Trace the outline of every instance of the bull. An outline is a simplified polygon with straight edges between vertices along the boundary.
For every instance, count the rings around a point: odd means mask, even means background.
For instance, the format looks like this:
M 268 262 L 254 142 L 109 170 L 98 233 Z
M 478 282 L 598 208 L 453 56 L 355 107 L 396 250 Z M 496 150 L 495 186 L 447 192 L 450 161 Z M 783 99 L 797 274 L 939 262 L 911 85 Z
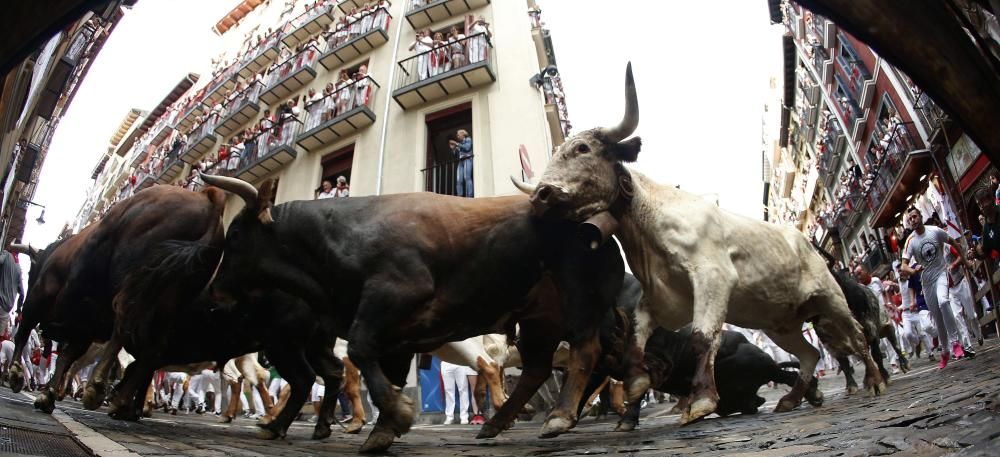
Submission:
M 382 452 L 411 427 L 414 414 L 412 401 L 401 393 L 413 353 L 431 351 L 445 343 L 487 333 L 507 333 L 516 323 L 520 325 L 519 348 L 524 360 L 524 373 L 506 403 L 482 428 L 478 437 L 494 437 L 511 424 L 516 414 L 551 373 L 552 354 L 561 339 L 567 339 L 573 349 L 570 373 L 557 405 L 542 427 L 541 437 L 556 436 L 576 423 L 576 408 L 598 353 L 597 327 L 604 312 L 612 306 L 625 268 L 613 241 L 588 252 L 578 247 L 574 224 L 542 221 L 532 217 L 530 204 L 523 196 L 468 199 L 427 193 L 290 202 L 271 207 L 269 182 L 262 193 L 245 181 L 219 176 L 202 176 L 206 182 L 238 194 L 247 204 L 228 227 L 224 258 L 212 287 L 220 299 L 237 299 L 278 289 L 299 295 L 329 322 L 328 329 L 350 342 L 347 354 L 364 376 L 375 404 L 382 412 L 360 451 Z
M 614 232 L 621 241 L 627 260 L 642 285 L 644 296 L 637 308 L 637 344 L 631 351 L 632 370 L 626 384 L 628 398 L 634 402 L 650 385 L 649 375 L 642 368 L 642 349 L 656 325 L 675 329 L 692 322 L 691 346 L 697 357 L 690 404 L 682 411 L 681 424 L 690 423 L 716 411 L 719 399 L 713 368 L 724 321 L 743 327 L 762 329 L 777 344 L 800 359 L 801 373 L 793 389 L 779 401 L 775 411 L 787 411 L 798 406 L 810 385 L 819 353 L 801 334 L 803 322 L 814 321 L 817 334 L 834 354 L 855 354 L 866 363 L 866 382 L 878 395 L 886 386 L 869 352 L 862 329 L 852 317 L 842 292 L 819 255 L 813 251 L 805 235 L 789 227 L 782 227 L 728 213 L 701 198 L 670 186 L 661 185 L 622 164 L 637 160 L 641 145 L 639 136 L 628 139 L 638 124 L 638 103 L 630 64 L 626 73 L 626 112 L 621 124 L 612 128 L 596 128 L 576 134 L 560 146 L 536 187 L 514 181 L 522 191 L 529 193 L 536 216 L 584 223 L 581 229 L 594 246 Z

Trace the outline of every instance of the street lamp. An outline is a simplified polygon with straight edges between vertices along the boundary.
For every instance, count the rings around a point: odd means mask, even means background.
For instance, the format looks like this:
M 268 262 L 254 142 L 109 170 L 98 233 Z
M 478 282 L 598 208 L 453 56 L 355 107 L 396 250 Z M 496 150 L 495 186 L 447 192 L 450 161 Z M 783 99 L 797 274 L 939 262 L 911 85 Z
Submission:
M 34 202 L 27 200 L 22 200 L 22 202 L 26 204 L 31 205 L 37 206 L 42 208 L 42 211 L 40 215 L 36 220 L 36 221 L 39 225 L 43 225 L 45 222 L 44 217 L 45 209 L 45 205 L 38 204 Z

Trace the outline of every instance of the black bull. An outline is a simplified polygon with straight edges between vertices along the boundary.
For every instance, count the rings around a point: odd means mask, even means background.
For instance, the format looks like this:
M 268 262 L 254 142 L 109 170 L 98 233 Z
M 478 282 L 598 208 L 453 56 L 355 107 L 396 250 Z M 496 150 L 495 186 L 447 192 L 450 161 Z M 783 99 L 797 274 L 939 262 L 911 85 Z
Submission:
M 599 352 L 598 325 L 620 289 L 624 268 L 616 242 L 589 253 L 576 236 L 576 223 L 539 221 L 531 216 L 531 207 L 525 196 L 466 199 L 427 193 L 290 202 L 270 207 L 270 195 L 234 178 L 203 176 L 207 183 L 238 193 L 248 204 L 228 228 L 224 259 L 212 289 L 221 298 L 247 300 L 277 288 L 299 296 L 329 321 L 329 331 L 350 341 L 349 357 L 360 368 L 381 415 L 361 451 L 382 451 L 411 427 L 414 412 L 411 401 L 401 394 L 413 353 L 431 351 L 444 343 L 492 332 L 509 332 L 516 322 L 521 327 L 517 345 L 523 357 L 524 371 L 507 403 L 484 425 L 479 437 L 492 437 L 509 427 L 517 413 L 550 374 L 553 354 L 561 339 L 571 343 L 570 376 L 562 389 L 559 402 L 543 426 L 542 436 L 555 436 L 576 424 L 576 409 Z M 295 414 L 288 407 L 281 414 Z

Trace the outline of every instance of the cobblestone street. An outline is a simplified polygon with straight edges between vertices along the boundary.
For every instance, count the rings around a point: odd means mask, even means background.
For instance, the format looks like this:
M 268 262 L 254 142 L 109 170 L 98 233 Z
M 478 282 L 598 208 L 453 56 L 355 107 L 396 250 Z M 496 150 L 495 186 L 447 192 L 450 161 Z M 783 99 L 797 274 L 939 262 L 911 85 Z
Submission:
M 769 401 L 760 414 L 750 417 L 712 418 L 684 428 L 676 426 L 677 416 L 666 414 L 672 404 L 653 405 L 643 411 L 640 428 L 632 433 L 612 433 L 616 417 L 599 422 L 587 417 L 570 433 L 554 439 L 537 439 L 540 422 L 521 423 L 494 440 L 475 440 L 476 426 L 418 425 L 390 448 L 396 456 L 460 455 L 464 456 L 587 455 L 617 454 L 634 455 L 841 455 L 848 456 L 896 454 L 903 455 L 1000 455 L 1000 352 L 996 338 L 988 340 L 975 359 L 955 362 L 942 372 L 926 359 L 916 360 L 912 372 L 894 377 L 888 395 L 878 398 L 843 396 L 843 376 L 827 376 L 820 384 L 826 394 L 826 404 L 818 409 L 806 406 L 787 414 L 772 414 L 770 409 L 784 390 L 760 389 Z M 335 432 L 333 436 L 320 442 L 310 440 L 312 423 L 295 422 L 286 441 L 262 441 L 255 438 L 256 428 L 250 420 L 240 419 L 233 425 L 218 424 L 215 416 L 153 414 L 154 418 L 135 423 L 112 421 L 101 411 L 95 413 L 80 409 L 75 402 L 63 402 L 59 408 L 72 419 L 139 455 L 236 456 L 264 456 L 351 455 L 357 452 L 369 428 L 356 437 Z M 54 440 L 67 434 L 57 430 L 47 416 L 31 411 L 31 401 L 3 387 L 4 410 L 0 417 L 6 427 L 25 427 L 21 420 L 43 425 Z M 125 449 L 111 446 L 95 450 L 100 455 L 131 455 Z M 88 434 L 71 425 L 74 434 Z

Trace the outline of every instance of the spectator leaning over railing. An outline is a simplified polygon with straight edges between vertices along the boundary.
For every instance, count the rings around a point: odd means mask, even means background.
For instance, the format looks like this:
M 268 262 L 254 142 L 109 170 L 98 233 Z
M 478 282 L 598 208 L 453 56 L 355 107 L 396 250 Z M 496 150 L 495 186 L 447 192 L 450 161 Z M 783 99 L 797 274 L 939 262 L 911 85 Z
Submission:
M 336 109 L 337 98 L 335 94 L 336 92 L 335 86 L 333 82 L 328 82 L 324 88 L 322 95 L 324 105 L 321 117 L 321 123 L 329 120 L 334 117 L 333 114 Z
M 450 71 L 449 49 L 442 33 L 438 32 L 433 34 L 432 47 L 430 54 L 430 76 L 435 76 L 445 72 Z
M 336 98 L 336 109 L 331 117 L 335 117 L 347 111 L 348 110 L 348 106 L 352 99 L 351 88 L 353 81 L 348 74 L 346 70 L 341 70 L 336 86 L 337 93 Z

